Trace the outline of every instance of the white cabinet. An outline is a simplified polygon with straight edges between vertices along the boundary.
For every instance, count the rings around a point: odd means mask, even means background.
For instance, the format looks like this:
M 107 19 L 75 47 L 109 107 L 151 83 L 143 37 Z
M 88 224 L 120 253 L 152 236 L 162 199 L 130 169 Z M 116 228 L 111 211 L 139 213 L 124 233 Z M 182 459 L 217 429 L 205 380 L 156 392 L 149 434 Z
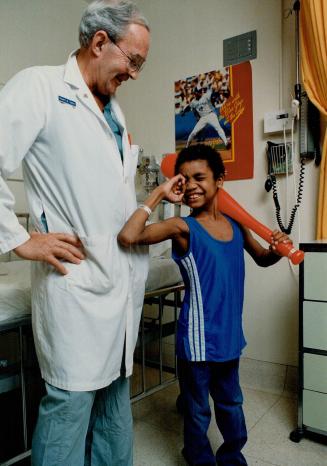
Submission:
M 327 357 L 322 355 L 317 354 L 313 354 L 304 352 L 303 359 L 303 388 L 305 389 L 327 394 Z M 327 416 L 326 421 L 327 423 Z
M 315 241 L 308 243 L 302 243 L 299 248 L 305 252 L 305 259 L 300 265 L 299 300 L 299 380 L 298 427 L 290 435 L 291 440 L 298 442 L 307 434 L 327 436 L 327 241 Z
M 327 433 L 327 420 L 326 416 L 327 406 L 327 398 L 325 394 L 314 391 L 307 390 L 303 390 L 303 424 L 309 427 L 314 426 L 313 428 L 319 431 Z
M 325 252 L 318 252 L 310 251 L 306 252 L 305 257 L 304 267 L 303 288 L 303 296 L 305 300 L 323 301 L 327 302 L 327 248 Z M 327 243 L 325 246 L 327 247 Z
M 327 351 L 327 302 L 323 302 L 303 301 L 303 346 L 307 348 L 317 349 L 318 350 Z M 327 281 L 327 274 L 326 276 L 326 283 Z

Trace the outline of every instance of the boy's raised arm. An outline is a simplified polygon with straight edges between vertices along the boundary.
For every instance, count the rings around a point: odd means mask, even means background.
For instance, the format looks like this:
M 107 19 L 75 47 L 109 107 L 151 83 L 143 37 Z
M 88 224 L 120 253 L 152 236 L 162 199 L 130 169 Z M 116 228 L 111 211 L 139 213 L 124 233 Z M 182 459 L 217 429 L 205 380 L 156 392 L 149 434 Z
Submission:
M 177 175 L 156 188 L 151 193 L 145 201 L 143 205 L 138 208 L 132 215 L 126 223 L 118 235 L 118 241 L 122 246 L 127 247 L 134 244 L 153 244 L 174 237 L 180 230 L 180 222 L 178 218 L 173 218 L 157 223 L 146 225 L 146 223 L 150 214 L 163 199 L 173 203 L 181 202 L 183 195 L 183 191 L 184 179 L 182 175 Z

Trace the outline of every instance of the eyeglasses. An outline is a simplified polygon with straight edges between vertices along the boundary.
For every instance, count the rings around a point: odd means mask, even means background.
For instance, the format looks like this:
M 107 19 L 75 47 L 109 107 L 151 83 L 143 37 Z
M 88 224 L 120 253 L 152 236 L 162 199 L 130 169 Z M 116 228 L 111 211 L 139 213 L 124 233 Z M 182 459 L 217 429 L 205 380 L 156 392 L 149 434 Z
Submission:
M 141 57 L 138 59 L 130 57 L 129 55 L 125 53 L 117 43 L 108 35 L 108 37 L 110 40 L 120 51 L 128 60 L 128 64 L 129 68 L 132 72 L 139 72 L 143 69 L 145 62 Z

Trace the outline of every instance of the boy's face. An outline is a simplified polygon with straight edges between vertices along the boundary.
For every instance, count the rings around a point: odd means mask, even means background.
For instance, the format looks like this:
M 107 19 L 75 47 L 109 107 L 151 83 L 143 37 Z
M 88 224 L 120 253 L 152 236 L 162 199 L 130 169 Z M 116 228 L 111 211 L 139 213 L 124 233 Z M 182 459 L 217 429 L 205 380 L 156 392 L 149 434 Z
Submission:
M 183 200 L 186 205 L 193 209 L 198 209 L 204 207 L 204 206 L 209 207 L 215 200 L 218 188 L 222 186 L 223 182 L 223 178 L 221 177 L 215 180 L 212 171 L 208 165 L 206 160 L 195 160 L 188 162 L 184 162 L 180 167 L 179 171 L 185 179 L 184 194 Z

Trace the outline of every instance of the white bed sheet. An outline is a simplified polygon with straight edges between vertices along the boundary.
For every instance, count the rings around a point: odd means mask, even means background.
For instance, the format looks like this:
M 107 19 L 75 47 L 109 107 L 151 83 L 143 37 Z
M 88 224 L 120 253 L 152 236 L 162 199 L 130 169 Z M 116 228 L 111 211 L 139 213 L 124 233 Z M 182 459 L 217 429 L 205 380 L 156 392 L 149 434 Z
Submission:
M 0 322 L 21 318 L 27 316 L 31 313 L 31 295 L 30 284 L 31 278 L 30 265 L 30 261 L 14 261 L 6 263 L 0 263 Z M 149 272 L 146 284 L 146 291 L 151 291 L 180 283 L 182 280 L 179 269 L 173 260 L 164 256 L 154 256 L 150 255 L 150 265 Z
M 31 313 L 31 296 L 30 283 L 31 279 L 30 266 L 30 261 L 12 261 L 14 262 L 0 263 L 0 322 L 23 317 Z
M 157 289 L 162 288 L 168 287 L 182 282 L 182 279 L 179 268 L 173 260 L 173 259 L 161 256 L 157 257 L 150 257 L 149 271 L 145 287 L 146 291 L 152 291 Z

